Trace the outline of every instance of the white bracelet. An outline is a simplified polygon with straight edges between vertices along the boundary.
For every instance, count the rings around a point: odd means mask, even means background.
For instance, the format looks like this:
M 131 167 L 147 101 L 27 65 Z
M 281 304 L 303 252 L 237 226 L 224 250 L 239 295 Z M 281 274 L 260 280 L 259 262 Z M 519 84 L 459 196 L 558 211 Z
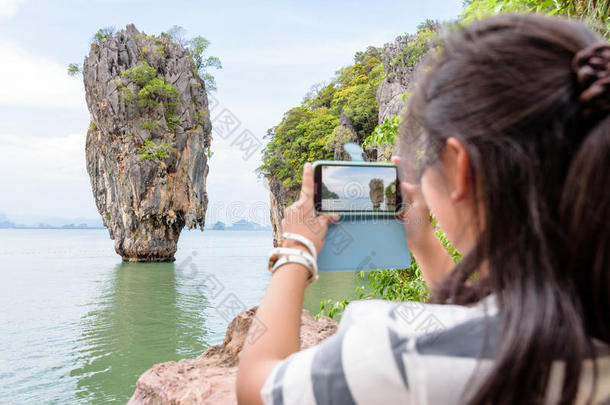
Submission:
M 286 264 L 293 263 L 301 264 L 308 270 L 310 274 L 306 281 L 308 285 L 314 282 L 318 279 L 318 275 L 317 268 L 312 268 L 311 263 L 305 256 L 292 255 L 288 255 L 280 258 L 273 266 L 272 271 L 271 269 L 272 274 L 280 267 Z
M 271 249 L 269 256 L 269 265 L 268 267 L 271 272 L 274 265 L 281 255 L 290 255 L 304 257 L 308 262 L 310 266 L 316 274 L 317 272 L 317 263 L 315 259 L 307 252 L 300 249 L 294 248 L 279 247 Z
M 301 243 L 307 247 L 313 257 L 313 258 L 317 260 L 317 252 L 314 244 L 311 240 L 304 236 L 299 234 L 293 233 L 284 232 L 281 236 L 285 239 L 291 239 Z

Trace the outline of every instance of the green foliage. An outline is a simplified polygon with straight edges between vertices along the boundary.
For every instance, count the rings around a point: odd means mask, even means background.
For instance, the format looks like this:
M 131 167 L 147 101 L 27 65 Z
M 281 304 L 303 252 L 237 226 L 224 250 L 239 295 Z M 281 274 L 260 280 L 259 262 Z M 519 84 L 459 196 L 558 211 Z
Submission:
M 174 41 L 185 47 L 188 45 L 188 41 L 185 36 L 186 32 L 184 28 L 180 26 L 176 25 L 174 25 L 168 29 L 166 33 L 162 33 L 162 36 L 166 35 L 168 36 Z
M 165 116 L 167 125 L 169 130 L 173 131 L 176 129 L 179 124 L 181 124 L 182 120 L 174 114 L 173 110 L 167 110 Z
M 359 293 L 359 299 L 370 298 L 376 298 L 394 301 L 425 301 L 429 298 L 429 293 L 418 266 L 413 259 L 411 266 L 403 270 L 375 270 L 368 272 L 367 277 L 370 293 Z
M 70 63 L 68 66 L 67 71 L 68 75 L 72 77 L 73 77 L 81 73 L 83 71 L 82 70 L 79 64 L 74 63 Z
M 208 145 L 205 150 L 207 155 L 209 159 L 211 159 L 214 153 Z
M 203 128 L 205 128 L 205 122 L 203 118 L 201 113 L 199 111 L 195 111 L 194 116 L 194 122 L 195 126 L 199 126 Z
M 159 121 L 155 120 L 144 121 L 146 122 L 140 124 L 140 127 L 146 129 L 150 132 L 154 132 L 160 129 L 161 125 Z
M 140 107 L 145 108 L 153 108 L 163 102 L 168 106 L 174 107 L 179 94 L 178 90 L 172 85 L 167 83 L 162 79 L 155 77 L 142 88 L 138 93 L 138 102 Z
M 207 71 L 210 68 L 222 69 L 222 65 L 220 60 L 218 57 L 212 56 L 206 57 L 205 55 L 210 43 L 208 40 L 200 36 L 197 36 L 191 39 L 188 47 L 195 66 L 196 70 L 202 79 L 206 83 L 206 87 L 209 91 L 213 91 L 217 90 L 214 76 Z
M 150 83 L 152 79 L 156 78 L 157 74 L 156 69 L 150 66 L 145 60 L 142 64 L 136 66 L 128 70 L 122 71 L 121 75 L 130 79 L 138 86 L 143 87 Z
M 190 39 L 186 39 L 186 32 L 182 27 L 174 25 L 166 32 L 168 36 L 188 49 L 193 61 L 194 69 L 204 82 L 208 91 L 217 91 L 215 78 L 208 70 L 211 68 L 222 69 L 222 65 L 220 59 L 214 56 L 206 56 L 206 53 L 210 45 L 210 41 L 201 36 L 197 36 Z
M 325 98 L 330 96 L 330 109 L 338 116 L 341 112 L 350 118 L 360 141 L 361 141 L 371 133 L 377 124 L 378 116 L 378 106 L 376 96 L 376 91 L 384 77 L 383 67 L 380 57 L 380 49 L 370 46 L 366 51 L 356 53 L 353 64 L 338 71 L 336 77 L 329 86 L 333 86 L 333 90 L 326 88 Z
M 175 117 L 175 108 L 179 94 L 178 90 L 173 85 L 166 83 L 164 79 L 157 77 L 157 71 L 145 61 L 131 69 L 122 72 L 122 76 L 131 80 L 136 86 L 136 90 L 126 86 L 119 86 L 120 95 L 124 102 L 130 104 L 135 104 L 139 109 L 151 110 L 163 103 L 164 107 L 165 116 L 168 128 L 173 131 L 181 121 L 178 117 Z M 152 123 L 148 122 L 141 125 L 150 127 L 149 130 L 154 129 Z
M 416 63 L 422 59 L 428 48 L 431 40 L 436 36 L 436 32 L 430 28 L 430 22 L 427 21 L 419 25 L 417 34 L 410 39 L 407 44 L 402 50 L 396 53 L 390 63 L 392 65 L 405 64 L 410 67 L 414 67 Z
M 100 29 L 94 34 L 94 35 L 91 41 L 92 45 L 98 45 L 102 42 L 101 41 L 115 33 L 115 28 L 113 27 L 105 27 Z
M 492 15 L 502 13 L 525 12 L 532 12 L 550 15 L 566 16 L 576 18 L 588 20 L 598 26 L 599 30 L 606 38 L 610 37 L 610 3 L 606 0 L 468 0 L 462 13 L 462 22 L 467 23 Z
M 274 179 L 281 182 L 287 193 L 290 203 L 297 197 L 300 187 L 303 164 L 308 161 L 330 158 L 332 154 L 324 149 L 325 139 L 332 131 L 336 127 L 338 118 L 326 107 L 315 109 L 302 105 L 288 111 L 279 125 L 272 130 L 273 138 L 263 152 L 264 157 L 263 164 L 258 168 L 259 172 L 268 176 L 273 175 Z
M 158 145 L 150 140 L 146 140 L 140 148 L 140 153 L 138 156 L 140 160 L 154 160 L 156 159 L 161 160 L 166 158 L 175 150 L 173 142 L 169 142 L 163 141 Z
M 320 302 L 320 312 L 314 316 L 318 319 L 322 316 L 327 316 L 334 319 L 343 313 L 345 309 L 349 302 L 348 300 L 334 301 L 329 299 L 325 299 Z
M 400 115 L 397 114 L 385 119 L 383 123 L 375 128 L 371 135 L 364 140 L 363 144 L 367 146 L 383 145 L 385 144 L 394 145 L 395 141 L 397 137 L 401 119 Z

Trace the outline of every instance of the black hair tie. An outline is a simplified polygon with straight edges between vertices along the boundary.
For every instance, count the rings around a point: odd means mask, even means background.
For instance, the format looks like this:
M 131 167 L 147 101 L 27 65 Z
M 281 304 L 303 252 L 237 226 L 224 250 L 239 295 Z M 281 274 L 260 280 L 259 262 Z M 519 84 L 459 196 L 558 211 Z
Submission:
M 582 113 L 584 118 L 589 118 L 600 113 L 610 112 L 610 44 L 603 42 L 595 42 L 578 52 L 575 56 L 572 62 L 572 68 L 576 75 L 577 82 L 580 89 L 579 101 L 583 108 Z

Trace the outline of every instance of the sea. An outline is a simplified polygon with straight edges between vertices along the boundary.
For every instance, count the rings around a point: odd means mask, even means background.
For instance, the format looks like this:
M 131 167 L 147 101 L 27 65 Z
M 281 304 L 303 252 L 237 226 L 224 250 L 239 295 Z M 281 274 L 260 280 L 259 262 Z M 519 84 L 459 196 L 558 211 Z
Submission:
M 210 345 L 221 344 L 228 324 L 236 314 L 260 303 L 270 278 L 267 268 L 267 254 L 272 245 L 271 231 L 242 231 L 186 230 L 181 234 L 175 263 L 125 263 L 115 252 L 106 229 L 0 229 L 0 403 L 17 404 L 119 404 L 127 402 L 134 391 L 137 378 L 154 364 L 198 356 Z M 319 280 L 307 289 L 304 307 L 314 314 L 319 312 L 321 299 L 353 299 L 359 275 L 350 272 L 322 273 Z

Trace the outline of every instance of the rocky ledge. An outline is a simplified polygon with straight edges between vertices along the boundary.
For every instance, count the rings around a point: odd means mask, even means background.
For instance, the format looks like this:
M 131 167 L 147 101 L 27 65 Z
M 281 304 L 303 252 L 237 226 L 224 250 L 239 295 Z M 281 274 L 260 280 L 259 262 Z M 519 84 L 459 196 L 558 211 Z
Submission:
M 239 314 L 228 326 L 224 342 L 219 345 L 209 347 L 202 355 L 195 359 L 184 359 L 177 362 L 169 362 L 157 364 L 140 376 L 136 384 L 136 390 L 127 405 L 179 405 L 212 404 L 219 405 L 236 404 L 235 383 L 239 354 L 248 336 L 248 331 L 255 318 L 256 307 Z M 317 320 L 307 311 L 303 309 L 301 317 L 301 350 L 315 345 L 336 332 L 337 323 L 330 318 L 322 317 Z

